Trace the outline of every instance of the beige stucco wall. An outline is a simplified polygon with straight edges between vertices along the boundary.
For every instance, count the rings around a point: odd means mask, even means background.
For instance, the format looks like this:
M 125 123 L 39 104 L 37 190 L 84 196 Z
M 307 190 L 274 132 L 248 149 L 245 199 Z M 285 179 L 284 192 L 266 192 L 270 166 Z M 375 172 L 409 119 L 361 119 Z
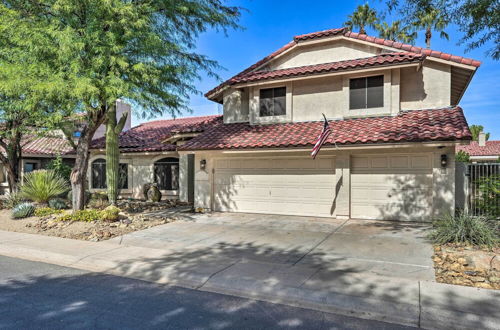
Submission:
M 293 106 L 293 121 L 313 121 L 321 119 L 321 113 L 324 113 L 327 118 L 341 118 L 343 114 L 343 99 L 342 78 L 337 75 L 332 77 L 321 78 L 297 81 L 293 82 L 293 98 L 290 106 Z
M 334 218 L 349 218 L 351 214 L 351 160 L 354 155 L 379 154 L 401 154 L 424 153 L 431 156 L 433 161 L 432 174 L 433 188 L 431 217 L 454 212 L 454 191 L 455 175 L 454 146 L 440 148 L 435 145 L 427 147 L 416 146 L 412 147 L 369 148 L 370 147 L 347 150 L 322 149 L 321 156 L 335 156 L 335 188 L 336 192 Z M 212 209 L 212 190 L 214 159 L 224 157 L 245 157 L 252 158 L 265 156 L 274 157 L 287 157 L 301 155 L 309 158 L 309 151 L 295 152 L 286 151 L 276 152 L 260 152 L 250 153 L 206 151 L 197 153 L 195 163 L 195 206 L 207 209 Z M 448 164 L 446 168 L 441 167 L 441 154 L 446 154 L 448 158 Z M 199 164 L 201 159 L 207 160 L 206 170 L 200 170 Z M 422 220 L 430 221 L 432 218 Z
M 120 158 L 120 163 L 128 163 L 128 185 L 129 189 L 121 190 L 120 195 L 121 198 L 125 198 L 144 199 L 142 188 L 144 184 L 153 182 L 154 180 L 153 172 L 154 168 L 154 162 L 165 157 L 180 157 L 176 152 L 167 152 L 163 153 L 152 153 L 122 154 Z M 94 160 L 101 158 L 105 158 L 105 152 L 93 152 L 89 161 L 89 166 L 87 174 L 89 185 L 89 190 L 92 192 L 101 192 L 106 190 L 104 189 L 94 189 L 91 185 L 91 165 Z M 171 191 L 166 191 L 162 190 L 162 199 L 167 199 L 178 198 L 181 189 L 184 181 L 185 181 L 183 177 L 179 177 L 179 190 Z M 185 174 L 179 169 L 179 174 Z M 179 165 L 181 167 L 181 159 Z
M 446 64 L 426 60 L 421 70 L 415 70 L 415 68 L 401 68 L 401 110 L 407 110 L 435 108 L 450 106 L 451 101 L 451 66 Z
M 224 114 L 223 118 L 225 123 L 248 122 L 249 118 L 249 92 L 248 88 L 242 89 L 235 89 L 231 88 L 225 91 L 224 90 L 223 103 L 223 108 Z
M 270 63 L 268 67 L 273 70 L 294 67 L 341 61 L 369 57 L 380 53 L 380 49 L 375 47 L 350 42 L 343 40 L 338 39 L 327 42 L 316 43 L 304 42 L 298 44 L 300 45 L 281 57 Z

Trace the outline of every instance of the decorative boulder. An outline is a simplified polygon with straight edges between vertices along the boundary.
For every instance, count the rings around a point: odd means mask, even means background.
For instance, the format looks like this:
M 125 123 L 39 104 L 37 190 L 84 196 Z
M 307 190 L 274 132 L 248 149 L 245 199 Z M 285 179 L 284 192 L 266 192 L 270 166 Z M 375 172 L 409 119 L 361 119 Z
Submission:
M 152 184 L 149 189 L 147 195 L 149 201 L 153 202 L 157 202 L 161 201 L 162 195 L 156 184 Z
M 154 183 L 147 183 L 143 185 L 142 189 L 144 198 L 146 199 L 144 200 L 148 200 L 148 193 L 150 189 L 153 184 Z

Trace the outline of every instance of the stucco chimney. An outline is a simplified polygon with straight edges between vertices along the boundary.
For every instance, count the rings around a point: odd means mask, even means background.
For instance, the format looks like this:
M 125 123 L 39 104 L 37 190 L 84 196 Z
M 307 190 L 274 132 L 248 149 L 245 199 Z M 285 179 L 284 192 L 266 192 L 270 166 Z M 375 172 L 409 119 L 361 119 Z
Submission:
M 480 147 L 484 147 L 486 144 L 486 134 L 484 132 L 480 132 L 478 138 L 478 144 Z

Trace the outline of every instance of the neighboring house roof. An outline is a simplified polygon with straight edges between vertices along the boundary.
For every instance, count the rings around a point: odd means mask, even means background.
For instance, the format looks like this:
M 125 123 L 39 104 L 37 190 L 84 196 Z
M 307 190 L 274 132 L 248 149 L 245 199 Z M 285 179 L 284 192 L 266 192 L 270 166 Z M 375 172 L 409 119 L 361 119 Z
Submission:
M 396 116 L 373 117 L 341 120 L 329 122 L 332 132 L 326 143 L 330 145 L 334 144 L 343 145 L 380 143 L 442 141 L 471 140 L 471 135 L 461 107 L 439 109 L 403 111 Z M 323 121 L 315 122 L 302 122 L 262 125 L 251 125 L 247 123 L 238 123 L 219 125 L 208 130 L 178 148 L 181 150 L 204 150 L 283 147 L 310 147 L 314 144 L 323 127 Z
M 259 68 L 279 55 L 290 49 L 302 41 L 337 36 L 342 36 L 348 38 L 359 40 L 375 44 L 381 46 L 390 47 L 396 49 L 400 49 L 405 52 L 415 53 L 456 63 L 472 66 L 477 68 L 481 65 L 480 61 L 475 60 L 442 52 L 432 50 L 381 38 L 371 37 L 366 35 L 353 32 L 349 32 L 346 28 L 337 28 L 295 36 L 293 40 L 284 46 L 232 77 L 206 93 L 205 96 L 208 97 L 224 88 L 225 87 L 234 84 L 238 79 L 252 71 Z
M 230 79 L 231 84 L 264 80 L 268 80 L 282 78 L 289 78 L 294 77 L 328 73 L 339 71 L 353 70 L 371 67 L 376 67 L 396 65 L 407 63 L 416 63 L 421 62 L 425 59 L 425 55 L 405 52 L 401 53 L 387 53 L 365 58 L 320 64 L 269 71 L 259 71 L 249 72 Z
M 163 120 L 157 120 L 141 124 L 126 131 L 121 133 L 119 137 L 119 146 L 121 152 L 142 152 L 165 151 L 173 151 L 177 149 L 177 146 L 173 144 L 163 143 L 163 141 L 174 134 L 202 132 L 206 128 L 222 123 L 222 116 L 218 115 L 211 116 L 191 117 Z M 93 140 L 91 147 L 93 149 L 105 149 L 105 137 Z
M 60 137 L 38 137 L 31 140 L 22 146 L 22 150 L 23 154 L 44 155 L 65 155 L 73 153 L 73 148 L 69 143 L 66 138 Z
M 500 156 L 500 140 L 496 140 L 494 141 L 486 141 L 485 146 L 479 146 L 478 141 L 473 141 L 468 145 L 463 145 L 457 146 L 457 151 L 463 151 L 467 153 L 471 156 Z

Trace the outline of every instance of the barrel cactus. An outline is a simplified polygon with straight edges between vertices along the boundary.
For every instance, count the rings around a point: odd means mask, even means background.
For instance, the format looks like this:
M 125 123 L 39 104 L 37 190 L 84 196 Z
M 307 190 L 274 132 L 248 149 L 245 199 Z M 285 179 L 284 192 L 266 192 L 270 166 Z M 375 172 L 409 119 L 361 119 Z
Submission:
M 111 205 L 102 210 L 101 212 L 102 218 L 102 220 L 106 221 L 111 222 L 117 221 L 119 218 L 119 214 L 121 210 L 118 207 Z
M 49 203 L 48 203 L 50 208 L 57 210 L 67 209 L 68 207 L 67 203 L 62 199 L 61 198 L 57 198 L 49 201 Z
M 12 210 L 12 217 L 16 219 L 19 219 L 28 217 L 32 216 L 35 210 L 35 206 L 31 203 L 22 203 L 18 205 Z
M 152 201 L 153 202 L 158 202 L 161 200 L 162 196 L 162 195 L 156 184 L 152 184 L 147 194 L 148 196 L 148 200 Z

